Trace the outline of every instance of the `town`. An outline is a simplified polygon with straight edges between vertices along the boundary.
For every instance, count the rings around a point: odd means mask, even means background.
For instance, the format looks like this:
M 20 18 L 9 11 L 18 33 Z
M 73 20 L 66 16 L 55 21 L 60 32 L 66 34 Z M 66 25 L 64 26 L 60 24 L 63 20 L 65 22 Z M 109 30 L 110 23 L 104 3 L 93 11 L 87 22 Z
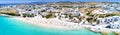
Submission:
M 51 3 L 43 4 L 38 5 L 40 4 L 34 4 L 30 5 L 32 4 L 27 4 L 13 5 L 4 6 L 0 6 L 0 14 L 5 14 L 14 16 L 18 16 L 26 18 L 26 17 L 30 17 L 41 16 L 39 17 L 49 19 L 51 18 L 55 18 L 63 21 L 77 23 L 77 24 L 86 25 L 90 25 L 95 26 L 100 25 L 103 27 L 101 28 L 114 29 L 118 29 L 119 31 L 120 27 L 120 3 L 116 2 L 49 2 Z M 102 26 L 103 25 L 105 26 Z

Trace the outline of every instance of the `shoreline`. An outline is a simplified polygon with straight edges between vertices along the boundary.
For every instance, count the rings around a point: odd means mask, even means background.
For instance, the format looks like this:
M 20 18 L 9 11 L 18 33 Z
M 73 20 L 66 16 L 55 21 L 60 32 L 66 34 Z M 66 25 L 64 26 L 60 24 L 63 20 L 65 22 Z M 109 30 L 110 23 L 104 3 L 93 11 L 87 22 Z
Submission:
M 96 28 L 96 26 L 88 25 L 81 25 L 79 24 L 78 26 L 78 23 L 69 22 L 65 21 L 62 21 L 58 19 L 54 18 L 49 19 L 38 17 L 27 17 L 27 18 L 16 16 L 8 16 L 11 17 L 14 19 L 18 20 L 29 23 L 30 24 L 32 24 L 36 26 L 39 26 L 47 28 L 51 28 L 65 30 L 69 30 L 78 29 L 85 28 L 90 30 L 94 32 L 115 32 L 119 34 L 120 35 L 120 33 L 119 29 L 115 29 L 103 28 L 101 26 L 97 26 Z
M 76 24 L 77 23 L 67 22 L 56 19 L 48 19 L 35 17 L 29 18 L 16 17 L 13 17 L 13 18 L 21 21 L 26 22 L 30 24 L 31 24 L 44 27 L 46 28 L 50 28 L 61 29 L 67 30 L 76 29 L 85 28 L 81 26 Z
M 90 25 L 83 25 L 76 23 L 64 21 L 54 18 L 49 19 L 37 17 L 31 17 L 31 18 L 29 17 L 25 18 L 21 17 L 15 17 L 13 16 L 14 19 L 16 19 L 20 20 L 24 22 L 26 22 L 30 24 L 34 24 L 35 25 L 44 27 L 49 28 L 63 29 L 74 29 L 87 28 L 88 30 L 88 28 L 93 31 L 99 32 L 107 30 L 107 32 L 120 32 L 119 29 L 115 29 L 103 28 L 103 27 L 98 25 L 94 26 Z

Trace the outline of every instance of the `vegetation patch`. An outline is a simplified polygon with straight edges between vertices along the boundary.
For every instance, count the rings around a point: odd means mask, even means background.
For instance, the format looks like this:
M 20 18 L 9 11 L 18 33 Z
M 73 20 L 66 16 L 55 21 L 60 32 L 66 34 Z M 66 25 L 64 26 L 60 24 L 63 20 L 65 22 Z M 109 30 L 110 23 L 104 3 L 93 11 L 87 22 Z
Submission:
M 10 13 L 8 13 L 0 12 L 0 14 L 5 14 L 15 16 L 20 16 L 20 14 Z

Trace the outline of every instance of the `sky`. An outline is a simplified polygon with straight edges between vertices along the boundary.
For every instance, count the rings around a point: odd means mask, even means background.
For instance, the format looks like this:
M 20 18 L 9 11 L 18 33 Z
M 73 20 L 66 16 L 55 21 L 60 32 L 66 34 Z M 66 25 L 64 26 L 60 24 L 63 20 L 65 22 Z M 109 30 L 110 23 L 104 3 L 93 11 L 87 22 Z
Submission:
M 80 1 L 91 2 L 91 1 L 100 2 L 107 2 L 105 1 L 110 2 L 120 2 L 120 0 L 0 0 L 0 4 L 3 3 L 22 3 L 35 2 L 52 2 L 65 1 L 74 1 L 72 2 Z

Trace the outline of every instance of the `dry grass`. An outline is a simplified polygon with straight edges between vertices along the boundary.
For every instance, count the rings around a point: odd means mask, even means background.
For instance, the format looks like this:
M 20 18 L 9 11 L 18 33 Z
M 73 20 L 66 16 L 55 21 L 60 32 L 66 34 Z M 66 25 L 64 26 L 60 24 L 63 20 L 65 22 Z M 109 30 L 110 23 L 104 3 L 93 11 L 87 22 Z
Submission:
M 16 10 L 14 9 L 3 9 L 5 10 L 0 10 L 1 13 L 11 13 L 18 14 Z

